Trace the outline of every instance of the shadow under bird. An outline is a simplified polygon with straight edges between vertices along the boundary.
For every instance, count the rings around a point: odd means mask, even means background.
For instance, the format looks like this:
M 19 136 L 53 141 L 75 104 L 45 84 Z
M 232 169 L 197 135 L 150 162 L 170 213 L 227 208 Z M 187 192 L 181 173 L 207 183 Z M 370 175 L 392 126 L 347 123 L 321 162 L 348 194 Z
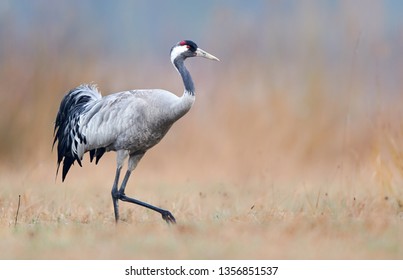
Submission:
M 159 143 L 174 123 L 189 111 L 195 100 L 195 89 L 191 75 L 183 63 L 187 58 L 198 57 L 219 61 L 216 57 L 199 48 L 193 41 L 183 40 L 172 47 L 170 54 L 172 64 L 181 76 L 185 88 L 183 95 L 179 97 L 168 91 L 160 89 L 151 89 L 131 90 L 112 94 L 102 97 L 94 85 L 83 84 L 69 91 L 62 100 L 55 122 L 53 147 L 58 141 L 57 148 L 58 158 L 57 175 L 61 164 L 63 160 L 62 181 L 64 181 L 71 166 L 76 160 L 80 166 L 84 153 L 89 152 L 91 161 L 98 162 L 105 152 L 112 151 L 117 151 L 117 164 L 116 173 L 111 192 L 116 223 L 119 219 L 119 213 L 118 200 L 133 203 L 148 208 L 161 214 L 163 219 L 168 223 L 176 223 L 174 216 L 168 211 L 127 196 L 125 190 L 129 177 L 147 150 Z M 118 187 L 121 170 L 125 159 L 128 158 L 128 169 L 119 188 Z

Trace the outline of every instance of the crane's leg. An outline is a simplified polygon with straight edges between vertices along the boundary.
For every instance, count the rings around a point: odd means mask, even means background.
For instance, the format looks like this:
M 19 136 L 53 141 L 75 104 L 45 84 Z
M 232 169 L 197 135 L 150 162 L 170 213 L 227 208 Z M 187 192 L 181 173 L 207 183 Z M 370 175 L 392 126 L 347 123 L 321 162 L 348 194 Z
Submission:
M 169 224 L 170 223 L 176 223 L 176 221 L 173 215 L 168 211 L 157 207 L 152 205 L 133 198 L 129 197 L 125 195 L 125 188 L 129 177 L 131 173 L 129 169 L 126 173 L 125 177 L 119 190 L 118 195 L 119 199 L 123 201 L 133 203 L 147 208 L 157 212 L 161 214 L 163 219 Z
M 129 197 L 125 195 L 125 189 L 129 178 L 133 170 L 134 170 L 138 163 L 144 155 L 144 153 L 136 154 L 130 155 L 129 160 L 128 169 L 122 182 L 121 186 L 118 191 L 117 189 L 112 189 L 112 196 L 114 199 L 114 207 L 116 198 L 116 207 L 117 205 L 117 198 L 123 201 L 128 202 L 142 206 L 157 212 L 161 214 L 163 219 L 168 223 L 176 223 L 174 216 L 168 211 L 149 204 L 133 198 Z M 115 218 L 117 222 L 119 216 L 116 211 L 119 208 L 115 207 Z M 115 182 L 119 179 L 119 175 L 117 173 L 117 180 L 115 177 Z M 120 173 L 120 170 L 116 172 Z
M 119 199 L 118 192 L 118 186 L 121 169 L 123 167 L 119 166 L 121 167 L 118 166 L 116 170 L 116 173 L 114 183 L 111 191 L 113 204 L 115 217 L 115 221 L 118 222 L 119 218 L 119 214 L 118 199 Z
M 119 207 L 118 203 L 119 197 L 118 187 L 120 174 L 124 160 L 128 157 L 128 153 L 122 150 L 117 152 L 117 166 L 116 173 L 113 186 L 111 192 L 114 210 L 116 224 L 118 222 L 119 218 Z

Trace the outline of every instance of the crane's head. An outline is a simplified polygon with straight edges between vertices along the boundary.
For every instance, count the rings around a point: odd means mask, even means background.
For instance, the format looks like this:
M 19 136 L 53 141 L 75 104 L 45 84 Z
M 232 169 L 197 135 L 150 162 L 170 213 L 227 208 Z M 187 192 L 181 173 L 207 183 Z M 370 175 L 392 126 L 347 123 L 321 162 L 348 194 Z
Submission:
M 197 44 L 192 41 L 188 40 L 183 40 L 174 45 L 171 50 L 171 59 L 172 63 L 178 58 L 185 59 L 191 57 L 201 57 L 213 60 L 219 61 L 219 59 L 203 50 L 198 47 Z

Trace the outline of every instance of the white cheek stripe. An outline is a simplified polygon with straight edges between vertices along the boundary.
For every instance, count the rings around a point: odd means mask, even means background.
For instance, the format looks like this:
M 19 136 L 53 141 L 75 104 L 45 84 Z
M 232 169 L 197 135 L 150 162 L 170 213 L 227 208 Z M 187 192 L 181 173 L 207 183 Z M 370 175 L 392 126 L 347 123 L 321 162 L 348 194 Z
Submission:
M 174 47 L 171 53 L 171 61 L 173 64 L 174 59 L 180 54 L 188 50 L 188 47 L 185 45 L 181 46 L 178 46 Z

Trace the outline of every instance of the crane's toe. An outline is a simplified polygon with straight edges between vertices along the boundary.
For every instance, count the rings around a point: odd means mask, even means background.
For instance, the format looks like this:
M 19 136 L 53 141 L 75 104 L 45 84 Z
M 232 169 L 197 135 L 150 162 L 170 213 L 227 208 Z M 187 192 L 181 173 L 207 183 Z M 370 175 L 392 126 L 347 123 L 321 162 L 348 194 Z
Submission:
M 169 211 L 165 210 L 161 212 L 162 216 L 163 219 L 169 224 L 176 224 L 176 221 L 174 217 Z

